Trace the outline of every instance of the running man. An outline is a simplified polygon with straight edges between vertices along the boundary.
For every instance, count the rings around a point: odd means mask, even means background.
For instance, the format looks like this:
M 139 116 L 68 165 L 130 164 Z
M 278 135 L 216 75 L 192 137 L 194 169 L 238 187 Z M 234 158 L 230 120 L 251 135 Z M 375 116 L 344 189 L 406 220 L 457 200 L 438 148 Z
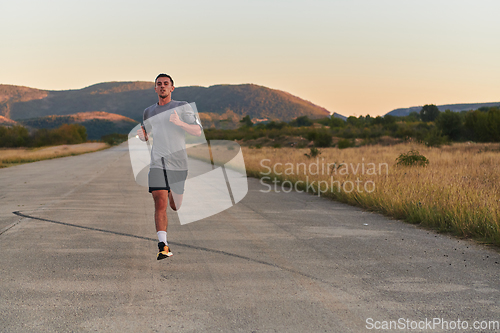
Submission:
M 188 102 L 172 100 L 171 94 L 174 90 L 174 82 L 168 74 L 159 74 L 155 80 L 155 91 L 158 96 L 158 102 L 144 110 L 142 126 L 137 133 L 141 141 L 147 141 L 152 145 L 150 169 L 148 177 L 149 191 L 153 196 L 155 207 L 155 224 L 159 242 L 158 245 L 159 251 L 157 255 L 157 261 L 172 256 L 167 240 L 167 229 L 168 225 L 167 212 L 168 204 L 175 212 L 180 208 L 184 191 L 184 184 L 187 177 L 188 168 L 185 144 L 185 132 L 198 137 L 202 134 L 202 126 Z

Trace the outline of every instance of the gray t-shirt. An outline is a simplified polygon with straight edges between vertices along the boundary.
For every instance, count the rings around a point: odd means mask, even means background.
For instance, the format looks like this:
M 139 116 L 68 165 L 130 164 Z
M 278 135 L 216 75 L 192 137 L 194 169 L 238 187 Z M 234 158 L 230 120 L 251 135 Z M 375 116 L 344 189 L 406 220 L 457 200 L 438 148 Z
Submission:
M 170 102 L 162 106 L 155 104 L 145 109 L 143 115 L 143 125 L 148 135 L 148 141 L 152 144 L 150 168 L 158 168 L 168 170 L 188 170 L 186 147 L 185 146 L 185 131 L 180 127 L 170 122 L 170 116 L 176 111 L 182 121 L 188 124 L 196 124 L 202 127 L 191 106 L 187 102 L 170 100 Z

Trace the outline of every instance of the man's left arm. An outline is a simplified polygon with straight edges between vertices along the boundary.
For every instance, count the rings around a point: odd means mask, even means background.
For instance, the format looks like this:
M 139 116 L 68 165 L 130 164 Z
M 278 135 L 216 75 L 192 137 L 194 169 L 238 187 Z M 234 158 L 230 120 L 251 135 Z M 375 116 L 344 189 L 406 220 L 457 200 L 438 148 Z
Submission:
M 171 122 L 185 130 L 185 131 L 191 135 L 196 136 L 201 136 L 202 131 L 201 124 L 196 123 L 192 124 L 189 124 L 181 120 L 179 116 L 175 110 L 174 111 L 170 116 L 170 120 Z

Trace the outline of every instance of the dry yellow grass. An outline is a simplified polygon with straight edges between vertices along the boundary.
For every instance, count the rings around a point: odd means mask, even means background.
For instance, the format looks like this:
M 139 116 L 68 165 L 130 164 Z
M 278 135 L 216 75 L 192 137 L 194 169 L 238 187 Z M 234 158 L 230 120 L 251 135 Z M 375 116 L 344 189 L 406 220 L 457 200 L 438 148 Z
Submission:
M 500 144 L 484 144 L 462 143 L 440 148 L 431 148 L 417 144 L 407 143 L 392 146 L 367 146 L 340 150 L 336 148 L 325 148 L 317 158 L 308 158 L 304 154 L 309 153 L 309 149 L 282 148 L 278 149 L 269 148 L 255 149 L 243 148 L 245 162 L 248 174 L 257 177 L 269 177 L 270 181 L 277 179 L 281 184 L 269 184 L 274 188 L 280 191 L 284 189 L 283 185 L 293 185 L 297 190 L 306 190 L 352 204 L 383 213 L 390 216 L 455 234 L 461 237 L 468 237 L 500 246 Z M 396 157 L 411 150 L 417 150 L 431 161 L 427 167 L 408 167 L 396 166 Z M 318 164 L 318 173 L 312 164 Z
M 54 147 L 35 148 L 33 149 L 28 148 L 0 149 L 0 167 L 5 167 L 25 163 L 67 156 L 77 155 L 104 149 L 110 146 L 105 143 L 82 143 L 84 144 L 52 146 Z

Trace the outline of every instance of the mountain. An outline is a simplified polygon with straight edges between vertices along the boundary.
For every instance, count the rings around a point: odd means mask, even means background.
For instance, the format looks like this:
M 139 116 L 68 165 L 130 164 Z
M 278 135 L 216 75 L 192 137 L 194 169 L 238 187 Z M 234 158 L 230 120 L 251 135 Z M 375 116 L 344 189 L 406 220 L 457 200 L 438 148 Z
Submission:
M 177 100 L 184 100 L 190 102 L 195 102 L 199 112 L 203 112 L 216 113 L 220 114 L 230 110 L 239 115 L 243 116 L 248 115 L 253 118 L 288 121 L 300 116 L 306 115 L 312 118 L 317 118 L 330 116 L 330 112 L 310 102 L 282 91 L 272 89 L 265 87 L 252 84 L 243 84 L 241 85 L 215 85 L 207 88 L 203 87 L 181 87 L 174 90 L 173 94 L 173 98 Z
M 7 118 L 3 116 L 0 116 L 0 126 L 13 126 L 18 124 L 17 122 Z
M 0 115 L 5 117 L 11 119 L 10 114 L 10 109 L 11 105 L 18 103 L 27 102 L 34 100 L 38 100 L 47 97 L 48 93 L 47 91 L 30 88 L 21 86 L 5 85 L 0 85 Z
M 455 104 L 437 105 L 438 109 L 442 112 L 448 109 L 452 111 L 457 112 L 473 110 L 479 109 L 481 107 L 487 107 L 500 106 L 500 102 L 495 102 L 491 103 L 481 103 L 459 104 Z M 423 106 L 414 106 L 416 107 L 402 108 L 394 109 L 385 115 L 398 116 L 408 116 L 411 112 L 415 112 L 419 113 Z
M 94 112 L 83 112 L 65 116 L 59 115 L 54 115 L 42 117 L 18 120 L 18 123 L 28 128 L 40 129 L 42 128 L 51 129 L 59 127 L 64 124 L 70 124 L 77 123 L 86 127 L 88 140 L 98 140 L 104 135 L 113 133 L 128 134 L 132 128 L 138 124 L 138 122 L 125 116 L 104 112 L 96 111 Z
M 54 115 L 68 115 L 99 110 L 124 116 L 137 121 L 141 121 L 143 110 L 157 101 L 157 96 L 154 90 L 154 82 L 109 82 L 96 84 L 82 89 L 74 90 L 55 91 L 41 90 L 25 87 L 6 85 L 0 85 L 0 115 L 13 120 L 19 120 Z M 307 115 L 312 118 L 330 116 L 329 112 L 325 109 L 288 93 L 252 84 L 243 84 L 239 85 L 216 85 L 208 87 L 193 86 L 176 88 L 173 93 L 173 99 L 195 102 L 199 113 L 207 113 L 224 114 L 230 111 L 241 117 L 248 115 L 252 118 L 289 121 L 299 116 Z

